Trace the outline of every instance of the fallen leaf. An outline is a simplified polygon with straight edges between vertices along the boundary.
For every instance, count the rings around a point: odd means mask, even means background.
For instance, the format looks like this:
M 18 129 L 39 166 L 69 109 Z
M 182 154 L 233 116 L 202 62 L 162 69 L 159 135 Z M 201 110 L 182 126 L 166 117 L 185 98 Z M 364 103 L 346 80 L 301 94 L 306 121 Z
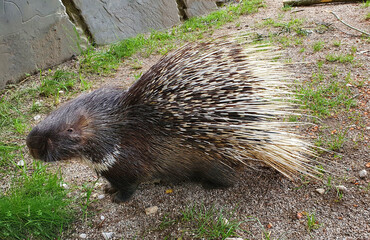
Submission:
M 171 189 L 167 189 L 165 193 L 168 194 L 173 193 L 173 190 Z

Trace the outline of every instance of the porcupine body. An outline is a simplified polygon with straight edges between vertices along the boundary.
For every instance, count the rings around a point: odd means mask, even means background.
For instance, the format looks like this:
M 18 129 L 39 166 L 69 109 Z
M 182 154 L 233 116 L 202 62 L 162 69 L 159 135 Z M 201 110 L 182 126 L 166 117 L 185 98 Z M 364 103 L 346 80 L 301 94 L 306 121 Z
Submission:
M 275 55 L 273 51 L 267 47 L 246 47 L 234 41 L 218 41 L 187 45 L 163 58 L 153 66 L 135 83 L 127 91 L 117 88 L 103 88 L 80 96 L 62 106 L 33 128 L 27 138 L 27 144 L 33 157 L 48 161 L 62 160 L 77 157 L 83 159 L 110 182 L 115 192 L 114 201 L 119 202 L 128 200 L 141 182 L 156 178 L 171 180 L 198 180 L 206 186 L 217 187 L 228 187 L 235 181 L 236 169 L 243 165 L 252 165 L 257 162 L 269 165 L 291 179 L 301 173 L 311 175 L 312 171 L 305 156 L 311 154 L 309 145 L 296 136 L 286 131 L 286 123 L 276 120 L 287 114 L 291 110 L 284 80 L 286 77 L 281 64 L 270 61 Z

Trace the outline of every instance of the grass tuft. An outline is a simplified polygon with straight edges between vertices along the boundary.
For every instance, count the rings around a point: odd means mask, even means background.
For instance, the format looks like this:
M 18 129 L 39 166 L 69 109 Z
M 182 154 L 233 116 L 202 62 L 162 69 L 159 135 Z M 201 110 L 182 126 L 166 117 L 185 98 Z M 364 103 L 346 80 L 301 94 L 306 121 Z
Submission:
M 320 41 L 319 41 L 315 43 L 314 42 L 313 48 L 314 52 L 317 52 L 321 50 L 324 46 L 324 42 Z
M 40 75 L 42 82 L 39 88 L 40 95 L 45 97 L 56 96 L 59 94 L 59 91 L 63 91 L 68 92 L 74 87 L 77 81 L 78 77 L 76 73 L 64 71 L 57 69 L 53 75 L 45 77 L 41 77 L 41 73 Z
M 0 239 L 55 239 L 66 226 L 73 221 L 73 216 L 72 211 L 69 205 L 71 201 L 66 198 L 67 192 L 61 186 L 62 180 L 59 174 L 49 173 L 44 165 L 39 162 L 34 162 L 34 169 L 29 176 L 25 168 L 19 177 L 15 178 L 10 190 L 0 195 Z
M 215 206 L 207 207 L 204 204 L 198 205 L 195 204 L 191 206 L 188 206 L 185 210 L 181 212 L 181 216 L 175 219 L 169 218 L 168 215 L 165 215 L 157 229 L 162 231 L 166 229 L 166 228 L 170 228 L 177 224 L 179 228 L 180 226 L 183 232 L 187 232 L 191 234 L 191 238 L 198 239 L 225 239 L 229 237 L 237 236 L 237 231 L 240 230 L 240 222 L 234 220 L 230 220 L 230 214 L 225 213 L 224 209 L 217 209 Z
M 331 79 L 326 82 L 322 82 L 323 78 L 322 74 L 314 74 L 312 83 L 299 87 L 298 92 L 297 98 L 302 100 L 303 106 L 311 110 L 313 114 L 319 117 L 326 117 L 332 114 L 333 111 L 337 112 L 343 109 L 347 110 L 355 106 L 356 106 L 356 100 L 352 97 L 353 95 L 350 87 L 346 86 L 344 82 L 339 82 L 335 79 Z
M 354 59 L 354 55 L 350 54 L 344 54 L 346 55 L 340 54 L 339 55 L 333 54 L 329 54 L 327 55 L 326 56 L 326 60 L 329 62 L 333 62 L 348 63 L 352 63 Z
M 182 217 L 181 221 L 188 222 L 190 231 L 193 233 L 195 238 L 216 239 L 224 239 L 228 237 L 235 236 L 241 222 L 227 220 L 228 215 L 221 209 L 217 209 L 213 206 L 208 208 L 203 205 L 194 205 L 185 209 L 182 213 Z

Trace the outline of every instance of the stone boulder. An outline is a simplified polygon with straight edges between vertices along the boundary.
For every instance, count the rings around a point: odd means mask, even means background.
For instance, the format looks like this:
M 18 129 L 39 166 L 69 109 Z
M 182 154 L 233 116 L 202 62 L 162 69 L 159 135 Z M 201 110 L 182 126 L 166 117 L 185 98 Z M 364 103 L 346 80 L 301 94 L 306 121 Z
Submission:
M 137 36 L 137 34 L 150 32 L 152 30 L 160 30 L 168 28 L 180 23 L 180 18 L 176 0 L 91 0 L 68 0 L 73 2 L 75 6 L 79 11 L 95 43 L 100 45 L 112 43 L 131 37 Z
M 216 1 L 214 0 L 179 0 L 183 2 L 183 6 L 186 18 L 188 18 L 205 15 L 211 13 L 209 12 L 213 11 L 217 9 Z
M 14 83 L 20 80 L 27 73 L 31 73 L 35 72 L 39 69 L 43 69 L 60 63 L 70 58 L 75 54 L 80 52 L 77 46 L 77 36 L 73 25 L 69 20 L 64 7 L 59 0 L 37 1 L 24 1 L 20 0 L 6 1 L 0 0 L 0 89 L 5 87 L 6 83 Z

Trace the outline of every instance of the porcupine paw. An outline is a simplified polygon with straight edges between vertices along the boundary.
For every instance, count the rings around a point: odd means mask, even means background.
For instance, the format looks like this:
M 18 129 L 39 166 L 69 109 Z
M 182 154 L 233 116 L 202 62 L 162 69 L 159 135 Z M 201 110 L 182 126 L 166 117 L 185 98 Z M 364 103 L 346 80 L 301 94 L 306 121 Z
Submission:
M 117 190 L 116 192 L 112 194 L 112 201 L 116 203 L 126 202 L 129 201 L 132 196 L 136 190 L 138 186 L 139 185 L 135 183 L 133 184 L 128 184 L 122 185 L 115 187 L 111 187 Z
M 116 203 L 126 202 L 130 200 L 134 192 L 135 191 L 130 192 L 126 192 L 118 191 L 113 194 L 112 195 L 112 201 Z
M 117 192 L 118 190 L 118 189 L 109 184 L 107 184 L 104 188 L 104 193 L 109 194 L 113 194 Z

